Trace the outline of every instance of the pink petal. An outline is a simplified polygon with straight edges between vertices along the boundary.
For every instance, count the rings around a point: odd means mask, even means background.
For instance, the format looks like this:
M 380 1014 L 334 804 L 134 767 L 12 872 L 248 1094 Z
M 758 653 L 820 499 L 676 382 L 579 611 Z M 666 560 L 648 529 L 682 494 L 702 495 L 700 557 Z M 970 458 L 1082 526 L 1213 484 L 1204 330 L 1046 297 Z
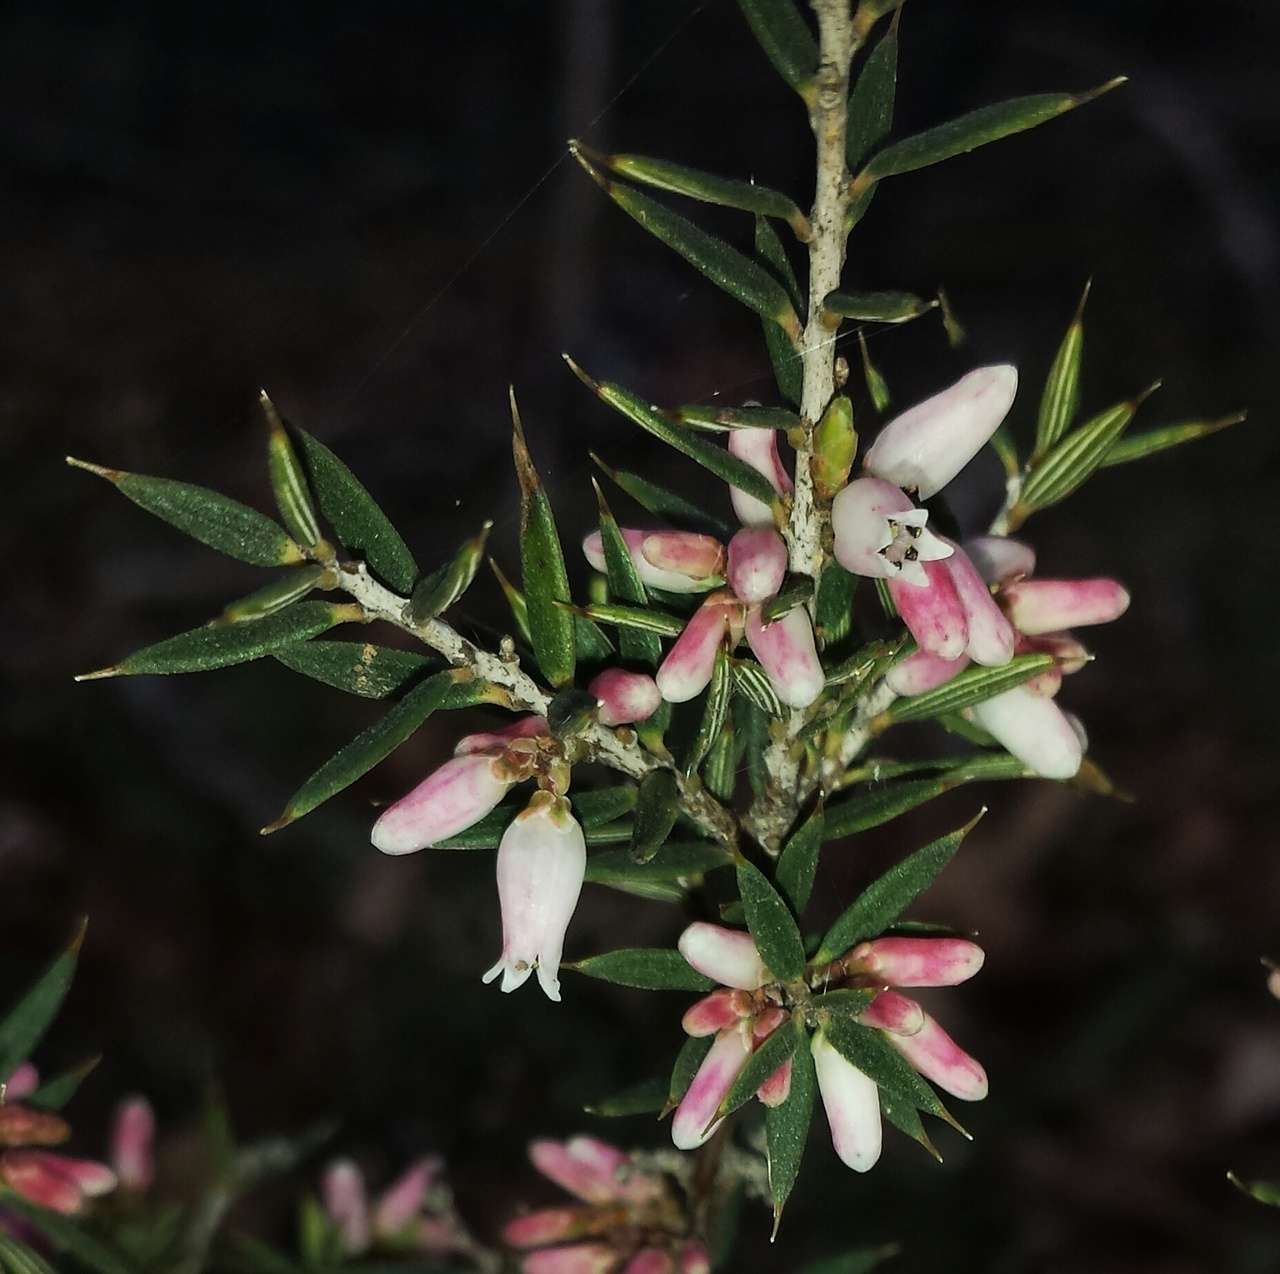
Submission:
M 928 582 L 921 587 L 900 578 L 889 580 L 888 588 L 901 618 L 920 648 L 942 659 L 955 660 L 965 653 L 969 635 L 965 611 L 946 563 L 947 559 L 922 563 Z
M 705 601 L 689 620 L 662 662 L 657 674 L 656 681 L 663 698 L 670 702 L 685 702 L 694 698 L 704 690 L 711 680 L 717 653 L 724 642 L 728 626 L 728 608 L 717 594 Z
M 748 463 L 765 477 L 780 496 L 793 490 L 792 481 L 780 458 L 776 431 L 768 429 L 746 428 L 730 431 L 727 444 L 729 452 Z M 736 514 L 744 526 L 772 526 L 774 521 L 771 508 L 743 490 L 730 486 L 730 496 Z
M 57 1168 L 68 1177 L 84 1196 L 91 1198 L 104 1195 L 114 1190 L 118 1183 L 116 1175 L 107 1165 L 92 1160 L 72 1158 L 60 1155 L 49 1157 L 57 1163 Z
M 5 1083 L 5 1101 L 20 1101 L 34 1093 L 39 1088 L 39 1074 L 36 1068 L 28 1062 L 21 1063 Z
M 645 720 L 655 712 L 662 703 L 662 696 L 653 676 L 620 668 L 608 668 L 599 673 L 589 684 L 588 689 L 597 699 L 599 721 L 606 726 L 616 726 Z
M 741 601 L 748 604 L 763 602 L 778 592 L 786 572 L 788 558 L 787 549 L 780 535 L 771 527 L 745 527 L 734 535 L 728 546 L 728 566 L 727 577 L 730 588 Z
M 1076 627 L 1109 622 L 1124 614 L 1130 603 L 1129 592 L 1117 581 L 1106 577 L 1074 580 L 1037 579 L 1021 580 L 1008 585 L 1001 591 L 1011 620 L 1019 630 L 1030 636 Z
M 969 665 L 969 657 L 965 654 L 956 659 L 942 659 L 924 650 L 918 650 L 891 667 L 885 678 L 886 684 L 897 694 L 907 696 L 922 694 L 944 684 Z
M 887 521 L 892 515 L 912 511 L 915 503 L 895 484 L 873 477 L 863 477 L 851 481 L 835 496 L 832 507 L 832 525 L 834 540 L 834 555 L 838 563 L 848 571 L 865 577 L 890 579 L 896 574 L 881 552 L 894 538 Z
M 70 1129 L 66 1122 L 56 1114 L 8 1102 L 0 1108 L 0 1147 L 53 1146 L 66 1141 L 70 1135 Z
M 641 552 L 645 560 L 653 567 L 661 571 L 676 573 L 694 580 L 703 580 L 721 576 L 724 567 L 725 549 L 719 541 L 708 535 L 684 531 L 661 531 L 646 534 L 641 544 Z
M 935 1019 L 925 1014 L 923 1028 L 911 1036 L 889 1034 L 885 1037 L 919 1073 L 956 1098 L 968 1101 L 982 1100 L 988 1094 L 988 1079 L 983 1067 L 956 1044 Z
M 408 794 L 387 808 L 374 824 L 371 839 L 375 847 L 385 853 L 395 855 L 413 852 L 435 844 L 470 827 L 497 806 L 512 784 L 498 772 L 495 758 L 482 753 L 456 757 L 444 763 Z
M 524 715 L 509 725 L 494 731 L 469 734 L 459 739 L 454 749 L 454 755 L 458 756 L 504 748 L 507 743 L 516 739 L 550 735 L 549 727 L 544 717 L 537 715 Z
M 362 1253 L 369 1247 L 371 1240 L 370 1218 L 363 1174 L 354 1161 L 342 1159 L 332 1162 L 326 1169 L 321 1182 L 321 1196 L 326 1213 L 341 1235 L 344 1251 L 352 1255 Z
M 686 1034 L 695 1037 L 703 1037 L 715 1034 L 734 1025 L 746 1015 L 740 1002 L 741 992 L 728 989 L 721 989 L 711 993 L 694 1003 L 683 1015 L 682 1027 Z
M 111 1138 L 111 1161 L 121 1184 L 124 1189 L 140 1193 L 149 1189 L 154 1179 L 154 1155 L 155 1115 L 152 1106 L 144 1097 L 137 1096 L 126 1099 L 118 1106 L 114 1117 Z
M 964 550 L 955 545 L 955 552 L 943 561 L 965 612 L 968 631 L 967 654 L 975 663 L 994 667 L 1006 665 L 1014 655 L 1015 635 L 1012 625 L 995 601 L 986 583 Z
M 721 1121 L 713 1121 L 717 1110 L 749 1056 L 750 1050 L 741 1030 L 732 1028 L 719 1033 L 674 1114 L 672 1125 L 672 1140 L 678 1149 L 693 1150 L 705 1143 L 713 1135 Z
M 441 1160 L 437 1157 L 417 1160 L 379 1196 L 373 1220 L 374 1231 L 382 1235 L 396 1236 L 406 1229 L 423 1209 L 427 1194 L 440 1172 Z
M 757 1091 L 757 1098 L 767 1107 L 776 1107 L 782 1105 L 787 1099 L 790 1093 L 792 1072 L 792 1060 L 788 1059 L 769 1076 Z
M 807 707 L 818 698 L 825 686 L 825 675 L 817 654 L 810 617 L 804 606 L 797 606 L 782 617 L 767 624 L 762 621 L 760 606 L 753 606 L 747 613 L 746 634 L 747 640 L 779 698 L 784 704 L 797 709 Z
M 1000 584 L 1031 575 L 1035 569 L 1036 559 L 1034 551 L 1030 546 L 1020 541 L 1000 536 L 980 536 L 965 542 L 964 547 L 979 572 L 988 584 Z
M 1083 754 L 1082 745 L 1069 721 L 1053 700 L 1034 693 L 1022 685 L 972 707 L 968 712 L 975 721 L 1032 771 L 1044 778 L 1063 780 L 1073 777 L 1079 770 Z
M 614 1268 L 616 1257 L 613 1249 L 603 1244 L 593 1243 L 546 1249 L 526 1255 L 522 1260 L 521 1269 L 523 1274 L 608 1274 Z
M 589 1215 L 588 1209 L 563 1207 L 536 1210 L 514 1218 L 503 1228 L 503 1242 L 509 1246 L 518 1248 L 537 1247 L 582 1235 L 586 1232 Z
M 705 922 L 694 922 L 685 929 L 678 941 L 678 950 L 694 969 L 724 986 L 745 990 L 756 990 L 766 982 L 768 975 L 756 945 L 748 933 Z
M 699 1240 L 691 1240 L 686 1242 L 680 1253 L 679 1264 L 680 1274 L 710 1274 L 710 1258 L 704 1245 Z
M 629 1196 L 631 1182 L 644 1174 L 636 1173 L 628 1156 L 620 1150 L 603 1141 L 587 1136 L 578 1136 L 564 1142 L 543 1139 L 530 1144 L 529 1153 L 532 1163 L 544 1175 L 570 1193 L 588 1202 L 604 1203 Z
M 951 937 L 885 937 L 859 945 L 850 956 L 866 972 L 895 987 L 936 987 L 956 985 L 969 979 L 981 969 L 985 959 L 983 950 L 972 941 Z
M 837 1156 L 849 1167 L 858 1172 L 867 1172 L 878 1161 L 883 1143 L 877 1084 L 845 1059 L 827 1040 L 820 1029 L 812 1037 L 811 1047 L 819 1088 Z
M 916 1034 L 924 1025 L 924 1012 L 916 1001 L 891 990 L 878 995 L 859 1016 L 858 1020 L 862 1025 L 887 1031 L 899 1035 Z
M 33 1204 L 67 1215 L 76 1214 L 83 1208 L 84 1194 L 69 1174 L 63 1171 L 61 1158 L 43 1151 L 25 1150 L 9 1150 L 0 1155 L 0 1181 Z
M 623 1268 L 622 1274 L 675 1274 L 675 1265 L 672 1256 L 663 1249 L 649 1248 L 641 1251 L 631 1258 Z

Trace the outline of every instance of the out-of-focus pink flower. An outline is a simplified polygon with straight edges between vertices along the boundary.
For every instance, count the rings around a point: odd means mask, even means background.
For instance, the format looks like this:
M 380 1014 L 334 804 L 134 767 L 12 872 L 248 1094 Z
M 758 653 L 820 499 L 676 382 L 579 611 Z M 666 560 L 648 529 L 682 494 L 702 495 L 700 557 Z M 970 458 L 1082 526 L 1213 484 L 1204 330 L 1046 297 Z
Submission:
M 429 1192 L 440 1175 L 442 1163 L 438 1157 L 433 1156 L 415 1161 L 379 1196 L 373 1214 L 373 1229 L 376 1234 L 393 1238 L 410 1232 L 426 1206 Z
M 679 1274 L 710 1274 L 711 1267 L 709 1254 L 704 1244 L 696 1240 L 692 1240 L 683 1245 L 679 1255 Z
M 122 1189 L 142 1194 L 151 1187 L 154 1177 L 154 1156 L 155 1114 L 150 1102 L 140 1095 L 123 1100 L 117 1107 L 113 1118 L 110 1142 L 110 1160 Z
M 675 1274 L 676 1270 L 675 1260 L 672 1254 L 664 1249 L 647 1248 L 633 1256 L 622 1269 L 622 1274 Z
M 566 799 L 540 791 L 506 829 L 499 845 L 496 869 L 503 930 L 502 956 L 482 979 L 487 983 L 502 975 L 502 991 L 509 992 L 522 985 L 536 968 L 543 992 L 553 1001 L 560 1001 L 558 972 L 565 934 L 577 903 L 586 871 L 585 836 Z
M 28 1062 L 22 1062 L 5 1082 L 4 1089 L 5 1100 L 9 1102 L 20 1101 L 36 1092 L 39 1086 L 39 1074 L 36 1068 Z
M 682 956 L 694 969 L 725 987 L 752 990 L 759 989 L 768 979 L 768 974 L 756 945 L 748 933 L 705 922 L 694 922 L 685 929 L 678 940 L 678 948 Z
M 706 688 L 713 674 L 717 654 L 730 635 L 731 624 L 736 623 L 742 607 L 727 593 L 717 593 L 708 598 L 691 617 L 665 657 L 657 673 L 656 681 L 663 698 L 669 702 L 685 702 L 694 698 Z
M 528 1254 L 523 1259 L 521 1265 L 522 1274 L 609 1274 L 615 1267 L 616 1255 L 613 1249 L 601 1243 L 590 1243 L 542 1250 Z
M 765 477 L 779 495 L 790 493 L 793 488 L 792 480 L 781 460 L 778 448 L 776 431 L 771 429 L 743 428 L 730 431 L 727 445 L 730 453 L 749 464 Z M 769 506 L 741 489 L 730 486 L 731 501 L 736 514 L 744 526 L 774 526 L 773 513 Z
M 600 1204 L 615 1201 L 639 1204 L 654 1199 L 657 1189 L 655 1179 L 635 1169 L 628 1155 L 608 1143 L 590 1136 L 577 1136 L 563 1142 L 546 1139 L 532 1142 L 529 1147 L 530 1160 L 539 1172 L 568 1192 L 587 1202 Z
M 508 725 L 494 731 L 469 734 L 459 739 L 454 748 L 454 755 L 459 756 L 482 752 L 500 751 L 509 743 L 517 739 L 545 736 L 549 736 L 550 732 L 546 719 L 539 715 L 525 715 Z
M 729 542 L 727 580 L 734 594 L 747 605 L 765 601 L 779 591 L 786 572 L 788 557 L 786 547 L 781 537 L 772 526 L 753 527 L 749 526 L 737 532 Z
M 653 714 L 662 703 L 662 695 L 653 677 L 647 674 L 614 667 L 603 670 L 589 684 L 588 691 L 596 697 L 598 705 L 598 719 L 603 725 L 616 726 L 645 720 Z
M 66 1121 L 56 1114 L 6 1102 L 0 1109 L 0 1148 L 41 1146 L 45 1147 L 59 1145 L 70 1137 L 70 1129 Z
M 438 1157 L 427 1157 L 416 1161 L 371 1203 L 362 1170 L 350 1159 L 334 1160 L 327 1166 L 321 1180 L 321 1200 L 327 1216 L 339 1234 L 345 1255 L 357 1256 L 379 1248 L 397 1252 L 411 1251 L 441 1255 L 467 1250 L 471 1240 L 454 1209 L 448 1189 L 440 1183 L 442 1163 Z
M 324 1173 L 321 1183 L 321 1196 L 324 1210 L 340 1235 L 344 1252 L 350 1255 L 360 1255 L 369 1249 L 372 1239 L 371 1221 L 363 1173 L 352 1160 L 342 1159 L 330 1163 Z
M 467 829 L 495 808 L 512 785 L 513 779 L 498 758 L 485 751 L 455 757 L 441 765 L 408 794 L 388 807 L 375 822 L 371 836 L 373 845 L 385 854 L 398 855 L 423 849 Z
M 834 1149 L 843 1163 L 857 1172 L 868 1172 L 878 1160 L 882 1146 L 882 1131 L 877 1084 L 850 1062 L 831 1045 L 823 1031 L 818 1029 L 811 1039 L 811 1049 L 819 1090 L 831 1132 Z
M 621 533 L 641 582 L 647 586 L 678 594 L 705 592 L 720 585 L 724 559 L 724 547 L 713 537 L 686 531 L 645 531 L 623 527 Z M 587 536 L 583 543 L 584 554 L 592 567 L 602 573 L 607 572 L 601 533 L 597 531 Z
M 82 1211 L 87 1201 L 108 1193 L 116 1187 L 115 1174 L 104 1164 L 34 1149 L 10 1149 L 0 1154 L 0 1181 L 32 1203 L 66 1215 L 75 1215 Z
M 747 614 L 746 631 L 747 640 L 782 703 L 796 709 L 807 707 L 819 697 L 825 685 L 825 674 L 817 654 L 812 626 L 808 612 L 803 606 L 797 606 L 778 619 L 765 624 L 759 606 L 752 606 Z

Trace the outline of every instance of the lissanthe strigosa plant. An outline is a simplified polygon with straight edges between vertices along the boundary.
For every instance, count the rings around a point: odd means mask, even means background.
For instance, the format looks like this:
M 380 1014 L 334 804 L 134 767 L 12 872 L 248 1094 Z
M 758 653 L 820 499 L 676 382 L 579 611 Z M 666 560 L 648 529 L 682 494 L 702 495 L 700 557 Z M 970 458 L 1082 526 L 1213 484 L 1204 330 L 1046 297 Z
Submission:
M 882 824 L 962 784 L 1033 777 L 1108 792 L 1079 720 L 1058 704 L 1063 679 L 1090 661 L 1076 630 L 1120 618 L 1130 597 L 1117 580 L 1039 578 L 1031 545 L 1011 535 L 1101 470 L 1201 437 L 1240 416 L 1128 432 L 1147 391 L 1088 415 L 1080 410 L 1083 299 L 1032 407 L 1034 436 L 1021 444 L 1006 420 L 1025 400 L 1013 365 L 982 366 L 884 422 L 890 391 L 868 356 L 863 329 L 938 313 L 953 344 L 963 337 L 943 295 L 861 291 L 843 273 L 846 248 L 882 182 L 1046 123 L 1120 84 L 1016 98 L 891 141 L 898 52 L 895 0 L 739 1 L 772 66 L 795 91 L 815 139 L 815 184 L 808 212 L 783 193 L 661 159 L 569 146 L 582 168 L 624 212 L 759 318 L 777 386 L 771 404 L 664 406 L 565 360 L 598 400 L 701 468 L 706 489 L 696 503 L 598 459 L 598 530 L 566 552 L 512 392 L 513 455 L 522 504 L 518 585 L 492 567 L 510 608 L 510 634 L 486 646 L 461 612 L 485 555 L 487 525 L 428 573 L 371 495 L 323 442 L 284 421 L 263 393 L 278 521 L 204 487 L 86 464 L 137 504 L 209 546 L 277 574 L 208 624 L 140 651 L 88 677 L 204 671 L 270 655 L 293 671 L 387 705 L 379 719 L 306 778 L 264 833 L 289 826 L 364 776 L 436 713 L 486 704 L 509 718 L 458 740 L 454 756 L 384 810 L 371 829 L 374 847 L 389 855 L 445 846 L 495 850 L 502 951 L 475 954 L 477 975 L 515 992 L 533 976 L 550 1001 L 562 998 L 561 968 L 639 989 L 696 993 L 672 1073 L 599 1111 L 671 1110 L 674 1146 L 687 1152 L 728 1134 L 726 1120 L 756 1096 L 764 1106 L 767 1190 L 777 1219 L 797 1179 L 813 1113 L 821 1100 L 837 1155 L 858 1172 L 877 1162 L 883 1119 L 932 1151 L 924 1114 L 959 1127 L 937 1091 L 968 1102 L 987 1095 L 986 1073 L 911 996 L 914 988 L 958 985 L 979 971 L 984 953 L 963 936 L 903 920 L 903 913 L 955 854 L 976 819 L 908 856 L 850 901 L 827 932 L 810 937 L 803 921 L 823 846 Z M 686 914 L 667 949 L 630 948 L 561 960 L 584 882 L 669 901 Z M 1008 478 L 989 528 L 958 528 L 946 505 L 947 485 L 988 445 Z M 636 1255 L 594 1236 L 587 1252 L 569 1241 L 524 1258 L 530 1270 L 639 1269 Z M 712 235 L 643 188 L 740 210 L 749 216 L 738 246 Z M 878 760 L 883 735 L 910 726 L 946 745 L 933 761 Z M 420 641 L 422 653 L 327 634 L 352 624 L 392 625 Z M 663 1262 L 702 1268 L 699 1210 Z M 862 384 L 852 385 L 840 341 L 859 336 Z

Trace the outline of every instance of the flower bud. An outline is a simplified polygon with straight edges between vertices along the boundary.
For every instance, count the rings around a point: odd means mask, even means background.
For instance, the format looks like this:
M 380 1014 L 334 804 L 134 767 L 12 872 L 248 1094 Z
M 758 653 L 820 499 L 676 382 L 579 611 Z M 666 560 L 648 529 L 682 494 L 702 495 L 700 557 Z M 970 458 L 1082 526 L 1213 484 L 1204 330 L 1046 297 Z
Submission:
M 711 1267 L 708 1253 L 704 1245 L 698 1240 L 688 1240 L 682 1249 L 679 1259 L 679 1274 L 710 1274 Z
M 756 1095 L 763 1105 L 772 1108 L 782 1105 L 790 1094 L 792 1071 L 792 1060 L 789 1058 L 776 1069 L 764 1082 L 757 1091 Z
M 509 993 L 524 983 L 536 967 L 543 991 L 552 1001 L 560 1001 L 558 973 L 566 929 L 576 906 L 585 874 L 586 850 L 583 830 L 571 813 L 568 801 L 540 791 L 506 829 L 499 845 L 496 870 L 503 929 L 502 956 L 482 979 L 487 983 L 503 974 L 502 990 Z
M 793 708 L 805 708 L 817 699 L 825 685 L 825 674 L 817 655 L 812 626 L 808 612 L 803 606 L 797 606 L 782 617 L 767 624 L 763 622 L 759 605 L 748 611 L 746 629 L 747 641 L 767 675 L 774 690 L 783 703 Z
M 916 490 L 922 500 L 929 498 L 953 479 L 993 435 L 1012 406 L 1017 387 L 1017 369 L 1008 364 L 977 368 L 949 388 L 916 405 L 886 424 L 865 457 L 866 471 L 908 490 Z
M 956 551 L 944 562 L 965 613 L 968 635 L 965 652 L 974 662 L 984 666 L 997 667 L 1008 663 L 1013 656 L 1015 643 L 1013 627 L 993 598 L 987 584 L 963 549 L 953 545 Z
M 791 492 L 794 486 L 780 458 L 775 429 L 742 428 L 729 431 L 727 446 L 730 453 L 749 464 L 765 477 L 779 495 Z M 730 490 L 731 501 L 736 514 L 744 526 L 774 526 L 774 519 L 771 507 L 744 491 L 731 485 Z
M 729 624 L 730 610 L 724 594 L 715 594 L 704 602 L 689 620 L 664 659 L 656 675 L 656 682 L 663 698 L 669 702 L 685 702 L 694 698 L 706 688 L 713 674 L 717 653 L 725 639 Z
M 622 1274 L 675 1274 L 675 1264 L 671 1255 L 666 1250 L 655 1248 L 646 1248 L 635 1254 L 622 1269 Z
M 1075 580 L 1025 579 L 1009 584 L 1003 590 L 1002 595 L 1012 623 L 1027 636 L 1034 636 L 1069 628 L 1109 622 L 1118 618 L 1127 610 L 1130 600 L 1129 593 L 1117 580 L 1105 578 Z
M 590 1213 L 588 1209 L 572 1207 L 538 1209 L 515 1217 L 504 1226 L 502 1232 L 503 1242 L 509 1246 L 517 1248 L 535 1247 L 581 1236 L 588 1231 Z
M 965 939 L 949 937 L 926 938 L 906 937 L 885 937 L 861 944 L 850 953 L 847 963 L 853 962 L 858 969 L 895 987 L 937 987 L 957 985 L 974 976 L 984 966 L 984 952 L 978 945 Z
M 1030 575 L 1034 572 L 1036 558 L 1034 550 L 1024 542 L 1001 536 L 980 536 L 965 542 L 964 548 L 987 584 L 1001 584 Z
M 719 1033 L 703 1061 L 675 1112 L 672 1124 L 672 1140 L 679 1150 L 693 1150 L 705 1143 L 715 1132 L 721 1120 L 714 1120 L 715 1114 L 750 1054 L 750 1047 L 740 1029 L 733 1028 Z
M 607 726 L 616 726 L 645 720 L 655 712 L 662 702 L 662 696 L 657 684 L 652 676 L 619 668 L 608 668 L 599 673 L 588 685 L 589 692 L 598 700 L 598 721 Z
M 379 1197 L 374 1214 L 373 1231 L 382 1237 L 395 1238 L 408 1229 L 423 1209 L 429 1191 L 440 1171 L 441 1160 L 433 1157 L 416 1161 L 389 1187 Z
M 151 1104 L 140 1095 L 125 1100 L 117 1107 L 112 1125 L 110 1159 L 120 1184 L 125 1190 L 141 1193 L 149 1189 L 154 1179 L 154 1151 L 155 1117 Z
M 733 1026 L 750 1011 L 745 1012 L 739 1002 L 743 992 L 722 987 L 697 1001 L 682 1016 L 682 1029 L 691 1037 L 706 1037 Z
M 116 1185 L 115 1175 L 105 1165 L 88 1160 L 74 1159 L 40 1150 L 10 1150 L 0 1156 L 0 1181 L 16 1193 L 38 1206 L 66 1215 L 74 1215 L 82 1210 L 85 1200 L 109 1193 Z
M 967 1101 L 980 1101 L 988 1094 L 988 1078 L 982 1065 L 960 1048 L 934 1019 L 925 1012 L 923 1025 L 920 1030 L 910 1035 L 887 1034 L 886 1038 L 920 1074 L 954 1097 Z
M 679 575 L 695 581 L 710 580 L 723 574 L 725 548 L 719 541 L 708 535 L 685 531 L 659 531 L 645 534 L 641 544 L 641 555 L 650 566 L 660 571 Z
M 17 1104 L 7 1103 L 0 1107 L 0 1147 L 52 1146 L 60 1144 L 70 1137 L 70 1128 L 59 1115 Z
M 344 1252 L 349 1255 L 357 1255 L 367 1250 L 371 1242 L 370 1221 L 363 1174 L 354 1161 L 343 1159 L 332 1162 L 327 1168 L 321 1181 L 321 1195 L 325 1212 L 340 1234 Z
M 968 712 L 976 723 L 997 739 L 1008 751 L 1041 777 L 1062 780 L 1073 777 L 1079 770 L 1083 754 L 1081 743 L 1067 718 L 1053 700 L 1019 686 L 973 706 Z
M 709 542 L 714 547 L 717 560 L 722 556 L 723 550 L 718 542 L 706 536 L 683 532 L 651 532 L 623 527 L 621 533 L 642 584 L 668 592 L 681 594 L 705 592 L 719 585 L 719 568 L 692 576 L 678 569 L 665 569 L 652 562 L 644 550 L 648 542 L 654 540 L 653 549 L 661 560 L 671 562 L 679 560 L 696 563 L 700 567 L 706 564 L 708 551 L 702 542 Z M 600 531 L 594 531 L 583 540 L 584 555 L 595 570 L 606 574 L 606 563 Z M 668 538 L 686 536 L 701 549 L 693 548 L 682 558 Z
M 917 1002 L 894 991 L 886 991 L 878 995 L 857 1018 L 862 1025 L 898 1035 L 916 1034 L 924 1025 L 924 1011 Z
M 948 682 L 971 662 L 966 654 L 956 659 L 942 659 L 924 650 L 917 650 L 913 654 L 893 665 L 885 676 L 885 681 L 889 688 L 899 695 L 908 696 L 922 694 Z
M 388 807 L 375 822 L 371 838 L 375 847 L 387 854 L 403 854 L 429 847 L 470 827 L 497 806 L 513 783 L 511 779 L 504 776 L 495 757 L 481 752 L 456 757 L 440 766 L 408 794 Z
M 628 1155 L 610 1144 L 590 1136 L 577 1136 L 565 1142 L 543 1139 L 530 1143 L 529 1158 L 539 1172 L 568 1192 L 587 1202 L 599 1204 L 620 1200 L 639 1202 L 652 1197 L 658 1186 L 652 1178 L 635 1170 Z
M 772 527 L 745 527 L 734 535 L 729 544 L 727 579 L 730 587 L 739 600 L 748 604 L 763 602 L 778 592 L 786 572 L 788 557 L 786 547 L 782 539 Z
M 913 502 L 897 485 L 874 477 L 862 477 L 851 482 L 836 496 L 832 506 L 832 525 L 836 560 L 848 571 L 862 576 L 892 580 L 899 577 L 921 585 L 925 583 L 924 563 L 948 558 L 954 550 L 951 545 L 927 530 L 928 512 L 915 506 Z
M 844 1058 L 828 1041 L 821 1028 L 812 1037 L 811 1048 L 819 1088 L 837 1156 L 849 1167 L 858 1172 L 866 1172 L 877 1162 L 881 1152 L 882 1131 L 877 1084 Z
M 682 933 L 677 944 L 680 953 L 691 967 L 722 986 L 750 991 L 758 989 L 768 980 L 768 974 L 755 943 L 747 932 L 700 921 L 691 924 Z
M 545 717 L 538 715 L 525 715 L 508 725 L 494 731 L 469 734 L 459 739 L 454 748 L 454 756 L 462 756 L 479 752 L 499 750 L 514 740 L 550 735 L 550 731 Z
M 821 499 L 829 500 L 846 484 L 852 467 L 857 444 L 857 434 L 854 428 L 851 402 L 845 395 L 834 397 L 814 430 L 811 467 L 815 488 Z
M 901 618 L 921 649 L 942 659 L 955 660 L 965 653 L 968 640 L 968 626 L 965 610 L 947 566 L 942 561 L 930 561 L 922 564 L 927 579 L 923 587 L 898 578 L 889 581 L 889 591 Z
M 22 1062 L 4 1083 L 4 1097 L 6 1101 L 13 1102 L 20 1101 L 34 1093 L 39 1088 L 39 1074 L 36 1068 L 28 1062 Z
M 547 1249 L 530 1253 L 523 1257 L 521 1266 L 522 1274 L 610 1274 L 616 1266 L 616 1254 L 610 1246 L 598 1243 L 590 1243 Z

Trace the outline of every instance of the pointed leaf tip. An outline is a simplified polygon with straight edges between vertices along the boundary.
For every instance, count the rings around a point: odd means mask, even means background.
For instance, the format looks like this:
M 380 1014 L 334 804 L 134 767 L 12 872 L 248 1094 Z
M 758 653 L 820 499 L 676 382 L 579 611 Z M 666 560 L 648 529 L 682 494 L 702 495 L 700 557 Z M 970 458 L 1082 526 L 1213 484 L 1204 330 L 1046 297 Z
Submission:
M 66 464 L 71 467 L 80 469 L 94 474 L 114 483 L 124 475 L 122 471 L 98 465 L 67 454 L 64 458 Z

